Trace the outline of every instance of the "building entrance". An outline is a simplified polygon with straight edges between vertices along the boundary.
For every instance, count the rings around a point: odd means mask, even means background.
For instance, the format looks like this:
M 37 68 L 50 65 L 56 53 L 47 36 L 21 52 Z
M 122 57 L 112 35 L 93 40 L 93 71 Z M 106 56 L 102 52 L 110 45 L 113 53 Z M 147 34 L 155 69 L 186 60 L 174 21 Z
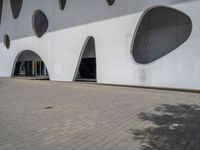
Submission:
M 47 69 L 44 63 L 40 57 L 35 53 L 31 51 L 25 51 L 19 56 L 15 66 L 14 75 L 16 77 L 30 77 L 43 78 L 48 79 L 49 77 Z
M 81 54 L 79 61 L 78 68 L 76 72 L 75 80 L 78 81 L 79 81 L 96 82 L 96 59 L 95 46 L 95 42 L 93 37 L 89 37 L 86 41 Z

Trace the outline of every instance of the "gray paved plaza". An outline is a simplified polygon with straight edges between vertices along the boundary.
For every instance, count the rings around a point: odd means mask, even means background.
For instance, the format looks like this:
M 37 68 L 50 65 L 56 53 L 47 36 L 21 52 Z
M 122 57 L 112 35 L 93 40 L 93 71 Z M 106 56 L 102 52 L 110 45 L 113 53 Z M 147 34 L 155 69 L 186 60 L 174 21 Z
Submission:
M 0 79 L 0 150 L 174 150 L 200 150 L 200 94 L 196 93 L 179 92 L 159 90 L 130 88 L 131 87 L 119 87 L 77 83 L 57 82 L 15 79 Z

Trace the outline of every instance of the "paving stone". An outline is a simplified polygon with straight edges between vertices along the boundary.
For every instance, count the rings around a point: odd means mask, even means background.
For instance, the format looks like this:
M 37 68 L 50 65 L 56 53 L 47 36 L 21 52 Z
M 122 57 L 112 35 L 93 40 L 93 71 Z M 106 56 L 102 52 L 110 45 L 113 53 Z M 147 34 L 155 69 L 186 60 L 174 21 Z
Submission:
M 195 93 L 146 89 L 133 88 L 129 87 L 106 86 L 93 84 L 81 83 L 52 82 L 48 81 L 34 81 L 28 80 L 0 78 L 1 85 L 0 88 L 0 150 L 123 150 L 137 150 L 141 149 L 156 150 L 180 149 L 192 149 L 197 150 L 200 146 L 199 141 L 200 125 L 200 93 Z M 50 109 L 44 109 L 47 107 L 53 107 Z

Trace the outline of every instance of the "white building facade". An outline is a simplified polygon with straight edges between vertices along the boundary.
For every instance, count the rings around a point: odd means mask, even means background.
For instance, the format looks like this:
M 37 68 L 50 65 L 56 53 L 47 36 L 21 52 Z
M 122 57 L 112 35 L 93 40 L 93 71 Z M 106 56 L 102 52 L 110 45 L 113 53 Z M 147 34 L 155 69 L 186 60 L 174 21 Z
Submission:
M 191 89 L 200 90 L 200 84 L 200 0 L 65 0 L 2 0 L 1 2 L 0 47 L 0 77 L 25 76 L 48 76 L 50 80 L 59 81 L 74 81 L 79 80 L 94 81 L 98 83 L 108 84 L 142 86 L 172 88 Z

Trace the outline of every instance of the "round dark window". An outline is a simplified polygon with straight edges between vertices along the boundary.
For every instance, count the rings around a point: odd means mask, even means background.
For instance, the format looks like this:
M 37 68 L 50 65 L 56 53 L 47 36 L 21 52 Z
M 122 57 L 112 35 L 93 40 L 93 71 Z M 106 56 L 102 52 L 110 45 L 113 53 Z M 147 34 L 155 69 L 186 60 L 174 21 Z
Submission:
M 8 35 L 6 34 L 5 34 L 3 39 L 3 43 L 6 48 L 9 49 L 10 45 L 10 39 Z
M 60 9 L 63 10 L 64 10 L 66 4 L 66 0 L 58 0 Z
M 106 0 L 109 6 L 112 6 L 114 4 L 115 0 Z
M 45 14 L 40 10 L 36 10 L 34 14 L 33 15 L 32 22 L 34 33 L 37 35 L 35 36 L 42 37 L 44 35 L 48 28 L 48 20 Z
M 23 0 L 10 0 L 10 3 L 13 17 L 15 19 L 19 16 L 22 6 Z
M 132 53 L 135 61 L 140 64 L 147 64 L 152 62 L 168 54 L 173 51 L 185 42 L 189 37 L 191 33 L 192 29 L 192 22 L 189 16 L 175 9 L 166 7 L 156 7 L 146 12 L 142 18 L 141 21 L 138 26 L 139 26 L 134 40 Z M 166 18 L 170 18 L 171 19 L 166 19 Z

